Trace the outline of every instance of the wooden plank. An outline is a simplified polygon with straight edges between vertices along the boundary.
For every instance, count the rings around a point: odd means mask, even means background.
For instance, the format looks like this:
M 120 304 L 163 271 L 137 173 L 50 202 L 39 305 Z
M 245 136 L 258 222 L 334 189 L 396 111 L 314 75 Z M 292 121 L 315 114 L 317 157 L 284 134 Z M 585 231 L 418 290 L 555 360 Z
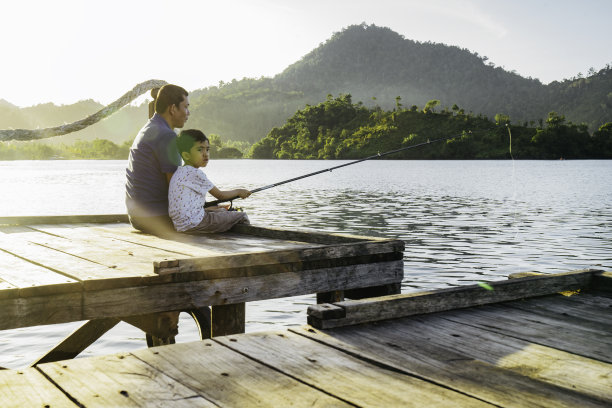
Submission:
M 404 407 L 412 406 L 419 407 L 450 406 L 490 406 L 489 404 L 406 374 L 379 367 L 306 338 L 290 332 L 267 332 L 214 338 L 213 340 L 275 369 L 304 383 L 357 406 Z
M 568 322 L 556 318 L 531 313 L 505 306 L 496 306 L 490 305 L 463 311 L 449 311 L 443 316 L 447 319 L 471 326 L 518 338 L 527 341 L 555 348 L 586 357 L 610 363 L 612 359 L 612 337 L 605 327 L 600 328 L 592 327 L 586 325 L 576 326 L 574 322 Z
M 33 296 L 25 298 L 12 298 L 0 299 L 0 330 L 40 325 L 61 323 L 84 320 L 82 312 L 82 301 L 81 292 L 76 293 L 68 293 L 45 296 Z
M 343 258 L 391 253 L 401 253 L 404 247 L 403 241 L 393 240 L 386 241 L 331 245 L 308 248 L 248 253 L 237 253 L 231 256 L 177 259 L 170 261 L 160 261 L 154 263 L 156 272 L 160 274 L 171 273 L 197 272 L 227 268 L 264 265 L 273 265 L 295 263 Z
M 218 406 L 232 407 L 349 407 L 349 404 L 306 385 L 267 366 L 256 362 L 223 346 L 210 341 L 202 341 L 159 347 L 153 349 L 134 351 L 133 355 L 160 371 L 194 390 Z
M 496 360 L 484 362 L 478 359 L 479 354 L 494 348 L 499 353 L 493 342 L 462 332 L 462 346 L 469 342 L 477 342 L 476 349 L 465 353 L 463 347 L 455 348 L 452 340 L 454 331 L 447 331 L 437 326 L 433 329 L 427 325 L 430 317 L 426 316 L 416 322 L 414 317 L 350 327 L 339 328 L 323 332 L 308 326 L 292 329 L 292 332 L 305 336 L 367 361 L 375 361 L 380 364 L 480 399 L 499 406 L 554 407 L 601 406 L 607 399 L 608 390 L 603 394 L 597 393 L 605 386 L 599 379 L 599 387 L 586 383 L 588 394 L 584 395 L 583 383 L 574 381 L 571 386 L 567 386 L 567 381 L 576 369 L 571 368 L 565 379 L 565 389 L 557 384 L 554 378 L 546 382 L 542 382 L 538 375 L 539 370 L 552 372 L 550 368 L 557 362 L 552 358 L 545 359 L 546 355 L 536 361 L 543 363 L 531 371 L 523 370 L 518 372 L 504 367 L 496 366 Z M 534 367 L 535 363 L 529 360 L 524 362 Z M 429 327 L 425 332 L 421 331 L 422 326 Z M 525 376 L 524 371 L 528 372 L 531 376 Z M 443 338 L 438 341 L 438 336 Z
M 127 407 L 134 406 L 169 407 L 212 407 L 216 406 L 191 389 L 133 356 L 121 354 L 111 356 L 95 357 L 42 364 L 37 367 L 82 406 L 92 406 Z
M 13 239 L 34 244 L 42 247 L 47 248 L 115 270 L 116 274 L 121 274 L 126 276 L 143 275 L 152 275 L 151 264 L 154 259 L 168 259 L 176 257 L 176 254 L 140 246 L 130 248 L 124 243 L 95 240 L 85 240 L 81 239 L 75 240 L 34 230 L 28 227 L 0 227 L 0 232 L 7 234 Z M 76 270 L 73 274 L 79 274 Z
M 142 276 L 135 274 L 128 275 L 125 271 L 117 271 L 116 269 L 53 249 L 18 239 L 12 238 L 10 234 L 0 234 L 0 248 L 9 253 L 44 267 L 74 280 L 82 282 L 86 289 L 89 285 L 96 287 L 111 287 L 120 282 L 124 286 L 140 284 L 142 280 Z
M 305 270 L 311 270 L 338 267 L 351 267 L 355 265 L 368 264 L 402 260 L 402 253 L 397 252 L 341 258 L 328 258 L 280 263 L 265 263 L 254 265 L 245 264 L 244 266 L 226 266 L 234 262 L 228 257 L 214 257 L 218 260 L 219 268 L 213 268 L 211 263 L 211 269 L 188 271 L 180 271 L 180 267 L 167 267 L 162 269 L 160 277 L 178 282 L 215 279 L 249 277 L 292 272 L 298 273 Z M 257 257 L 262 262 L 266 262 L 265 258 Z
M 364 241 L 369 241 L 388 240 L 388 238 L 369 237 L 346 234 L 330 233 L 322 233 L 314 231 L 280 229 L 280 228 L 261 227 L 252 225 L 236 224 L 230 231 L 242 234 L 253 235 L 284 240 L 299 241 L 323 244 L 330 244 L 353 243 Z
M 392 348 L 421 359 L 418 354 L 427 354 L 429 346 L 461 354 L 465 357 L 481 361 L 532 379 L 550 384 L 560 388 L 586 395 L 589 398 L 612 402 L 612 378 L 610 374 L 612 368 L 610 364 L 526 341 L 510 336 L 456 322 L 445 318 L 448 312 L 423 316 L 417 316 L 379 323 L 370 330 L 367 326 L 339 328 L 325 333 L 335 339 L 352 344 L 360 339 L 356 336 L 363 331 L 372 333 L 363 335 L 375 339 L 377 329 L 381 344 L 393 345 Z M 440 357 L 445 361 L 452 362 L 451 358 Z M 395 335 L 396 339 L 391 341 L 390 337 Z M 394 351 L 390 350 L 392 360 Z M 407 344 L 414 344 L 412 348 Z
M 231 304 L 259 300 L 301 295 L 327 291 L 376 285 L 401 281 L 403 274 L 403 260 L 339 267 L 258 276 L 169 283 L 162 285 L 155 285 L 84 292 L 84 320 L 125 315 L 132 315 L 172 310 L 190 309 L 213 305 Z
M 23 296 L 42 295 L 72 292 L 81 290 L 81 284 L 75 280 L 33 263 L 6 252 L 0 250 L 0 279 L 4 282 L 10 284 L 10 287 L 20 288 L 18 292 L 12 291 L 13 295 Z
M 575 290 L 587 287 L 594 272 L 593 270 L 581 270 L 561 274 L 530 277 L 488 283 L 492 290 L 478 285 L 474 285 L 409 294 L 394 295 L 360 300 L 351 300 L 335 303 L 335 306 L 340 307 L 345 311 L 344 317 L 326 318 L 324 314 L 328 309 L 317 305 L 309 306 L 308 311 L 308 323 L 318 328 L 329 328 L 421 314 L 494 303 L 536 296 L 540 296 L 563 291 Z
M 113 318 L 92 320 L 85 323 L 43 356 L 31 364 L 33 366 L 44 363 L 75 358 L 79 354 L 88 347 L 109 330 L 118 324 L 120 320 Z
M 10 283 L 5 281 L 1 278 L 0 279 L 0 299 L 6 298 L 17 297 L 19 296 L 19 288 L 15 286 Z
M 4 408 L 43 407 L 77 407 L 65 394 L 39 372 L 33 368 L 18 370 L 0 370 L 0 405 Z
M 45 216 L 27 216 L 5 217 L 0 217 L 0 225 L 18 225 L 41 224 L 54 224 L 77 223 L 125 223 L 129 222 L 127 214 L 104 214 L 100 215 L 89 215 Z
M 574 306 L 579 308 L 582 306 L 590 306 L 604 310 L 611 310 L 612 306 L 612 296 L 602 296 L 602 294 L 596 293 L 580 293 L 580 296 L 572 296 L 564 298 L 569 302 L 573 302 Z
M 193 235 L 178 233 L 169 238 L 164 238 L 142 233 L 125 224 L 108 225 L 108 224 L 97 226 L 93 224 L 89 227 L 94 231 L 106 234 L 110 234 L 116 238 L 139 244 L 152 246 L 168 250 L 184 251 L 193 256 L 208 256 L 213 252 L 219 255 L 237 252 L 254 251 L 265 249 L 286 249 L 296 247 L 312 246 L 313 244 L 253 236 L 247 236 L 231 233 Z M 205 248 L 208 252 L 201 253 Z M 193 254 L 194 249 L 199 252 Z
M 563 320 L 567 323 L 581 327 L 587 327 L 592 326 L 597 329 L 607 331 L 612 334 L 612 318 L 609 316 L 612 309 L 606 310 L 599 306 L 570 301 L 568 296 L 557 295 L 543 298 L 534 298 L 511 302 L 503 304 L 506 306 L 516 308 L 535 314 L 553 318 Z M 582 297 L 585 295 L 581 294 L 574 297 Z M 610 301 L 612 305 L 612 299 Z

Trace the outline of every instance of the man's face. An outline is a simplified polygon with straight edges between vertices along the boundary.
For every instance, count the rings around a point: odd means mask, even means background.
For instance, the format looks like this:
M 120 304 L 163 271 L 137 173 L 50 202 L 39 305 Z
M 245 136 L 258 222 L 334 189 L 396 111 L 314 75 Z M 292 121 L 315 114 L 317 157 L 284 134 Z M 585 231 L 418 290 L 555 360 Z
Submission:
M 188 108 L 189 106 L 189 102 L 188 97 L 184 96 L 182 102 L 178 105 L 172 105 L 170 110 L 172 121 L 171 127 L 175 128 L 182 128 L 187 120 L 190 113 Z

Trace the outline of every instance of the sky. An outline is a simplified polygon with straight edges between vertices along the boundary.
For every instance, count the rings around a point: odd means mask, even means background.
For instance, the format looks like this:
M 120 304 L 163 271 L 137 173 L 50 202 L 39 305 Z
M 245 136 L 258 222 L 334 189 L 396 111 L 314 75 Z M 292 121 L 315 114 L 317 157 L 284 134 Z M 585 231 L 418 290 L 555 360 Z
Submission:
M 454 45 L 488 57 L 490 62 L 526 77 L 537 78 L 544 83 L 587 74 L 590 67 L 597 71 L 612 63 L 612 1 L 605 0 L 326 0 L 102 0 L 21 0 L 1 3 L 0 35 L 3 39 L 0 69 L 0 98 L 21 107 L 42 103 L 69 104 L 88 98 L 104 104 L 112 102 L 139 83 L 151 79 L 160 79 L 180 85 L 190 91 L 245 77 L 275 76 L 347 26 L 364 23 L 387 27 L 409 39 Z

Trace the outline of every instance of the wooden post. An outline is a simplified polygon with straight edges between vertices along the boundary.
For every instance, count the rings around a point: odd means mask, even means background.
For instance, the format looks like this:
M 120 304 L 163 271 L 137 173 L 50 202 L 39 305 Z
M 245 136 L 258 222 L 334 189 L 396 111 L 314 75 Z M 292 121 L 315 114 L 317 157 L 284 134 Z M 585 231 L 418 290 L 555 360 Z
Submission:
M 342 290 L 338 290 L 336 291 L 324 292 L 318 293 L 316 294 L 317 304 L 328 303 L 332 303 L 339 302 L 344 300 L 344 291 Z
M 155 111 L 155 104 L 157 96 L 158 93 L 160 88 L 154 88 L 152 89 L 151 89 L 150 93 L 153 99 L 148 105 L 148 115 L 149 119 L 154 115 Z
M 238 303 L 234 304 L 212 306 L 212 320 L 211 324 L 212 328 L 211 332 L 212 336 L 220 336 L 243 333 L 245 332 L 245 303 Z
M 345 296 L 350 299 L 361 299 L 366 298 L 383 296 L 397 294 L 401 294 L 401 283 L 397 282 L 378 286 L 373 286 L 364 288 L 352 289 L 345 291 Z

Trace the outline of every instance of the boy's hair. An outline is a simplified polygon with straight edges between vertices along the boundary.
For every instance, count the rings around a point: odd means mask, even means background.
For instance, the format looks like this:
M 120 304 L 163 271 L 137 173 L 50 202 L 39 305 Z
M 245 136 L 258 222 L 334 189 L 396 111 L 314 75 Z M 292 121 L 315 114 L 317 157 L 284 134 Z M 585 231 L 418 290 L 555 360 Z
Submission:
M 183 101 L 184 97 L 188 97 L 188 92 L 183 88 L 177 85 L 167 84 L 160 88 L 155 99 L 155 112 L 159 114 L 163 113 L 172 105 L 179 105 Z
M 204 142 L 209 140 L 203 132 L 199 130 L 195 129 L 188 129 L 180 132 L 176 140 L 177 147 L 180 153 L 186 152 L 190 152 L 191 148 L 195 145 L 196 142 Z

